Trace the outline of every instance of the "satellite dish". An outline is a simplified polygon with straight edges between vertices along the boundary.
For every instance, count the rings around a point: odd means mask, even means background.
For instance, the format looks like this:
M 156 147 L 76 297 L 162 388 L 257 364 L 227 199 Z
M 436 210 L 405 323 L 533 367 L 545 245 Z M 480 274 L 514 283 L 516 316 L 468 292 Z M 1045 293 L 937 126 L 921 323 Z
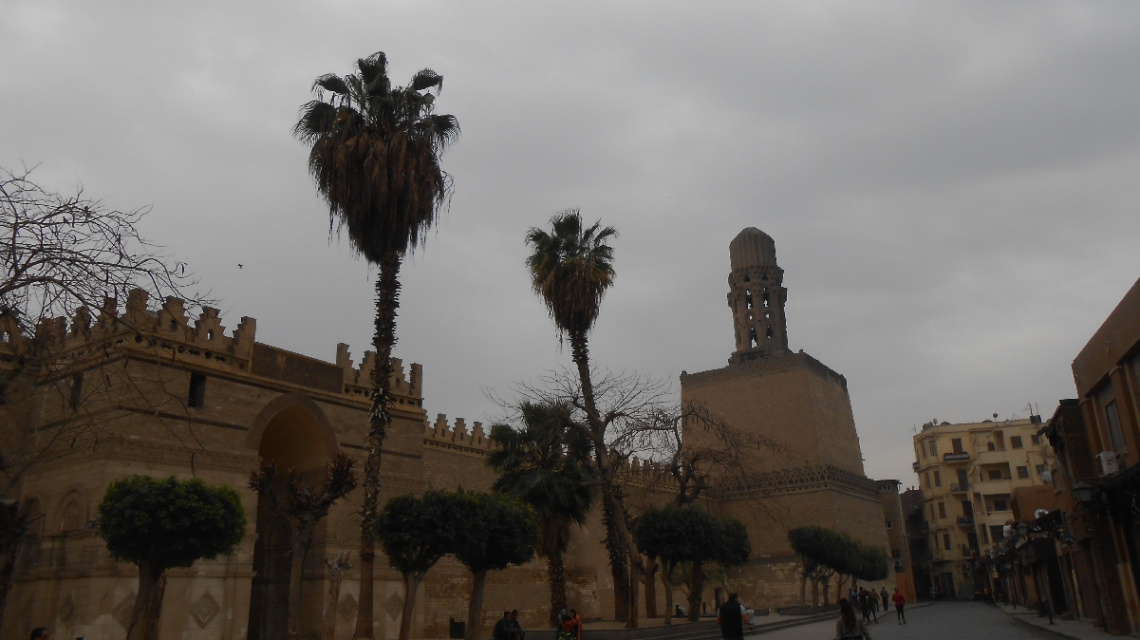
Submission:
M 1037 519 L 1041 518 L 1049 514 L 1049 510 L 1042 508 L 1035 510 L 1034 514 L 1034 518 Z

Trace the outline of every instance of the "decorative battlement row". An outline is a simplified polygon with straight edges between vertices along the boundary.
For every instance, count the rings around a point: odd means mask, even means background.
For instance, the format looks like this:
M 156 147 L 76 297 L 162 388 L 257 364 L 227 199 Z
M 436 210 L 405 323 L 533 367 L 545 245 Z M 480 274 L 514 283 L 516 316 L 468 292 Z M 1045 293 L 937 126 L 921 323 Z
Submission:
M 168 297 L 153 311 L 149 308 L 150 296 L 145 290 L 132 289 L 122 310 L 117 299 L 108 297 L 95 315 L 86 307 L 79 308 L 72 318 L 45 318 L 38 323 L 32 336 L 28 336 L 14 317 L 0 317 L 0 355 L 9 360 L 45 351 L 60 365 L 90 358 L 105 357 L 111 348 L 143 352 L 148 356 L 190 363 L 197 367 L 265 377 L 327 392 L 368 399 L 377 356 L 367 350 L 359 367 L 354 367 L 348 345 L 339 343 L 334 364 L 255 342 L 257 319 L 244 317 L 229 336 L 216 308 L 206 306 L 194 320 L 186 312 L 184 299 Z M 422 406 L 422 365 L 413 363 L 407 375 L 400 359 L 392 358 L 391 388 L 399 404 Z
M 449 426 L 446 414 L 438 414 L 434 424 L 430 424 L 425 419 L 424 426 L 424 437 L 425 443 L 437 446 L 453 445 L 466 450 L 473 450 L 485 454 L 491 452 L 492 444 L 484 430 L 481 422 L 474 422 L 469 431 L 464 419 L 460 418 L 455 419 L 454 427 Z

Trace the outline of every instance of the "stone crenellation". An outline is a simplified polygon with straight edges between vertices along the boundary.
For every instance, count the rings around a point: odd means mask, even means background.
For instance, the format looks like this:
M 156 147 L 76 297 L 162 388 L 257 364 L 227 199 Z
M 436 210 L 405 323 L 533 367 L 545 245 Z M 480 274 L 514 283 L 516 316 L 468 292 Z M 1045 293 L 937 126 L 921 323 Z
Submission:
M 468 430 L 464 418 L 457 418 L 453 427 L 449 426 L 446 414 L 438 414 L 434 424 L 430 424 L 425 419 L 424 426 L 424 440 L 426 444 L 433 446 L 456 449 L 464 451 L 486 455 L 492 450 L 492 444 L 485 431 L 481 422 L 474 422 L 472 428 Z

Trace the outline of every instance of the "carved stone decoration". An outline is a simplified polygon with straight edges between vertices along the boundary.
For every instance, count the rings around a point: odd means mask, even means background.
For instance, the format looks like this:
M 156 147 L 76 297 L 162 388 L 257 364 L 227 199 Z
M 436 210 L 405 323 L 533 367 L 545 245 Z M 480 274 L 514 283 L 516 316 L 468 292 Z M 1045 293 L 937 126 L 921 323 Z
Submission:
M 72 596 L 70 592 L 64 599 L 60 606 L 58 613 L 58 617 L 60 621 L 66 624 L 70 624 L 72 618 L 74 613 L 74 606 Z
M 386 606 L 387 613 L 393 621 L 397 620 L 401 615 L 403 607 L 403 600 L 395 594 L 393 594 L 387 599 Z
M 115 606 L 112 612 L 113 617 L 122 627 L 125 631 L 129 628 L 133 612 L 136 594 L 132 591 Z
M 220 606 L 212 596 L 206 591 L 190 608 L 190 613 L 193 618 L 200 628 L 205 628 L 220 611 Z
M 346 622 L 352 621 L 358 609 L 358 603 L 355 597 L 351 594 L 347 594 L 341 598 L 338 607 L 338 612 Z

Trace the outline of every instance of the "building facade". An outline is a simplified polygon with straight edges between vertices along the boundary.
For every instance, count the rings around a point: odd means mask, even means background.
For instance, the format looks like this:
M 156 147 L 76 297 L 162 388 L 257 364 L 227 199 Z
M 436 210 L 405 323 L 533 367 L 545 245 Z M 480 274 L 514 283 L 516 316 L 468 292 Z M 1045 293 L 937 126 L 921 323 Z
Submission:
M 919 478 L 925 518 L 929 531 L 931 596 L 936 597 L 971 598 L 989 586 L 987 570 L 981 560 L 992 555 L 996 545 L 1004 539 L 1014 518 L 1013 499 L 1019 488 L 1045 485 L 1042 474 L 1050 469 L 1053 452 L 1040 432 L 1044 426 L 1038 415 L 1028 419 L 956 424 L 946 423 L 926 423 L 914 439 L 916 460 L 913 467 Z
M 1073 361 L 1072 368 L 1084 430 L 1084 440 L 1070 456 L 1073 488 L 1091 525 L 1087 530 L 1096 540 L 1095 564 L 1104 586 L 1107 600 L 1104 608 L 1106 628 L 1115 633 L 1140 632 L 1140 597 L 1137 586 L 1140 582 L 1140 283 L 1139 279 L 1125 295 Z
M 796 573 L 801 564 L 788 543 L 787 530 L 800 525 L 818 525 L 841 531 L 864 543 L 890 551 L 876 482 L 866 477 L 845 378 L 806 353 L 789 350 L 785 309 L 787 294 L 772 238 L 755 228 L 744 229 L 730 244 L 729 304 L 733 321 L 735 348 L 725 368 L 681 375 L 682 407 L 706 411 L 724 423 L 769 445 L 756 447 L 747 464 L 729 477 L 715 478 L 715 510 L 742 520 L 748 528 L 754 556 L 749 566 L 735 574 L 735 585 L 745 602 L 798 603 L 800 592 Z M 689 420 L 684 431 L 685 447 L 715 448 L 706 429 Z M 894 579 L 882 582 L 893 589 Z

